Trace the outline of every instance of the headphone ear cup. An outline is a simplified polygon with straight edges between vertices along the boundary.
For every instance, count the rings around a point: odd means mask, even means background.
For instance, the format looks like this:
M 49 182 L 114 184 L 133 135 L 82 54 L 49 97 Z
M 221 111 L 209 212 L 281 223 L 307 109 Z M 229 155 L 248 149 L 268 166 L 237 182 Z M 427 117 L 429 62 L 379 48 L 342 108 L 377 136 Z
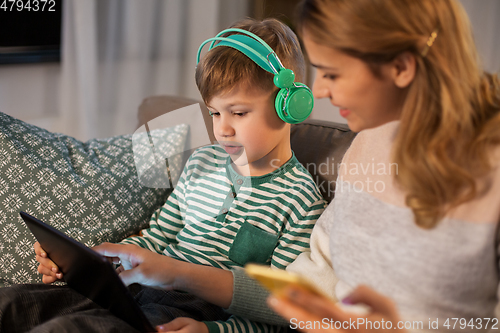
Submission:
M 275 100 L 275 108 L 278 115 L 284 122 L 295 124 L 303 121 L 311 114 L 314 103 L 314 99 L 311 91 L 307 86 L 299 84 L 290 88 L 280 89 Z
M 280 88 L 287 88 L 292 87 L 295 79 L 295 75 L 293 71 L 289 69 L 284 68 L 278 73 L 274 75 L 273 81 L 275 85 L 276 86 Z

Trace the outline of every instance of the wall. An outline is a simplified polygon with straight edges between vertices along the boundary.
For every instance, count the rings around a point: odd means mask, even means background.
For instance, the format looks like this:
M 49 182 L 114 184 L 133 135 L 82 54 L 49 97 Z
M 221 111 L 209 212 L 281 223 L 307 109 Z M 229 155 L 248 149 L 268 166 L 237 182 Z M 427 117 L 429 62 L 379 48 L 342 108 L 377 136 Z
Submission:
M 61 69 L 59 63 L 47 63 L 49 64 L 9 65 L 0 65 L 0 111 L 45 128 L 54 129 L 53 122 L 57 117 L 59 105 L 59 96 L 58 94 L 60 81 Z

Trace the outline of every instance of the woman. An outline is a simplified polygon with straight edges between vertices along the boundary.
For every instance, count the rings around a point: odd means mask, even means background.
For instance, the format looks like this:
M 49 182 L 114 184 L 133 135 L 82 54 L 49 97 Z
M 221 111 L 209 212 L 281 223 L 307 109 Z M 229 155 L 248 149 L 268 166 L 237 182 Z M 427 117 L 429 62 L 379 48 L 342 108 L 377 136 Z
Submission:
M 340 281 L 336 286 L 337 298 L 344 290 L 365 284 L 377 291 L 361 286 L 343 302 L 353 304 L 361 301 L 371 306 L 370 313 L 357 316 L 349 315 L 328 301 L 299 290 L 290 291 L 291 297 L 270 300 L 271 307 L 309 332 L 335 330 L 345 320 L 361 318 L 359 329 L 382 331 L 381 318 L 392 320 L 388 332 L 400 327 L 410 330 L 434 330 L 439 327 L 448 331 L 490 329 L 499 323 L 493 319 L 498 285 L 498 225 L 500 218 L 500 88 L 498 78 L 481 70 L 467 17 L 459 2 L 451 0 L 396 1 L 378 0 L 306 0 L 300 6 L 299 30 L 311 62 L 318 70 L 313 91 L 318 98 L 329 98 L 354 131 L 360 131 L 343 160 L 335 199 L 322 216 L 330 218 L 323 231 L 329 235 L 329 253 L 335 274 Z M 371 161 L 387 168 L 354 173 L 353 165 L 359 169 Z M 306 324 L 324 318 L 332 319 L 329 323 L 315 328 Z M 368 325 L 362 321 L 368 318 L 379 323 Z M 377 181 L 386 186 L 374 187 Z M 325 225 L 321 218 L 317 225 Z

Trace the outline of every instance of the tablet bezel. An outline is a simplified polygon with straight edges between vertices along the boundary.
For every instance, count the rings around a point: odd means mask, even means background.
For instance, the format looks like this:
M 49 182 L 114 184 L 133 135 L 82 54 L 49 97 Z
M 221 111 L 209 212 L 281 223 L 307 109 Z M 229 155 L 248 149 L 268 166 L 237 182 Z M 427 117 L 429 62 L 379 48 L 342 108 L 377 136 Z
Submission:
M 103 308 L 107 309 L 116 316 L 142 332 L 156 332 L 118 275 L 108 259 L 51 226 L 24 212 L 19 212 L 22 218 L 49 257 L 60 269 L 68 286 L 96 303 Z

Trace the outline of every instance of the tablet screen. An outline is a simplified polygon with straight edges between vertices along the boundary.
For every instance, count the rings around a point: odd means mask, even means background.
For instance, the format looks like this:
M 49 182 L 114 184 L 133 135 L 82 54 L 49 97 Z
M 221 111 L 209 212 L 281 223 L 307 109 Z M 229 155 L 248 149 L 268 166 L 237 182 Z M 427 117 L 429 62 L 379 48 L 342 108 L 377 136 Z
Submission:
M 56 263 L 64 275 L 64 280 L 71 288 L 90 299 L 102 307 L 109 310 L 116 316 L 125 321 L 135 328 L 144 332 L 156 331 L 149 322 L 119 277 L 112 265 L 107 259 L 96 252 L 66 235 L 58 230 L 26 213 L 21 211 L 21 216 L 50 259 Z

